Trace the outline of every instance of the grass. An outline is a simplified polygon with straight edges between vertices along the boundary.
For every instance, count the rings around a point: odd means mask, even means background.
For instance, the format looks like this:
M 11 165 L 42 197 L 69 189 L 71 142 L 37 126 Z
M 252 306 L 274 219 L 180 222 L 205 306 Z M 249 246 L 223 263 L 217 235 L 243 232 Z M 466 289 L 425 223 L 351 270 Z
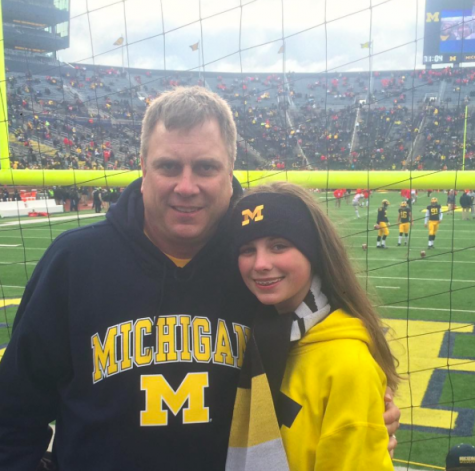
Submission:
M 332 194 L 315 194 L 337 226 L 361 282 L 373 296 L 379 311 L 392 330 L 393 348 L 400 361 L 400 370 L 405 376 L 396 400 L 403 413 L 402 425 L 397 434 L 399 445 L 395 454 L 398 460 L 442 467 L 449 447 L 462 442 L 474 444 L 475 410 L 475 255 L 475 220 L 461 221 L 461 213 L 445 214 L 435 242 L 436 249 L 428 251 L 423 209 L 429 204 L 429 199 L 423 192 L 414 208 L 414 225 L 410 234 L 409 247 L 398 247 L 397 211 L 401 198 L 397 192 L 374 193 L 369 208 L 359 208 L 361 218 L 357 219 L 352 206 L 343 200 L 340 208 L 335 208 Z M 65 220 L 56 217 L 27 226 L 4 225 L 8 220 L 0 221 L 0 244 L 16 247 L 0 247 L 0 289 L 7 306 L 10 298 L 20 298 L 27 281 L 46 248 L 63 231 L 93 222 L 98 219 L 83 219 Z M 390 200 L 388 214 L 391 225 L 386 250 L 376 249 L 376 231 L 372 228 L 376 222 L 377 208 L 383 198 Z M 0 345 L 7 344 L 16 310 L 15 306 L 0 310 Z M 447 195 L 439 193 L 439 201 L 444 206 Z M 427 256 L 421 259 L 421 250 L 426 250 Z M 362 244 L 367 244 L 368 249 L 363 251 Z
M 336 208 L 333 198 L 328 203 L 324 194 L 318 199 L 328 207 L 328 213 L 339 229 L 362 283 L 374 297 L 383 318 L 395 331 L 392 335 L 398 339 L 392 346 L 400 361 L 400 372 L 405 374 L 396 401 L 402 412 L 402 425 L 397 434 L 399 444 L 394 457 L 402 461 L 420 463 L 443 468 L 449 448 L 459 443 L 475 443 L 474 435 L 475 417 L 475 336 L 473 332 L 475 317 L 475 220 L 462 221 L 460 211 L 452 215 L 445 214 L 436 238 L 434 250 L 427 250 L 428 232 L 424 225 L 425 208 L 431 201 L 423 192 L 413 208 L 414 223 L 410 235 L 409 246 L 398 247 L 397 211 L 402 198 L 395 192 L 373 194 L 369 208 L 359 208 L 361 219 L 357 219 L 352 206 L 342 201 L 340 208 Z M 388 215 L 391 225 L 386 250 L 376 249 L 377 232 L 372 228 L 376 222 L 377 209 L 384 197 L 390 201 Z M 435 194 L 443 206 L 446 202 L 446 194 Z M 421 250 L 426 252 L 426 258 L 421 258 Z M 361 246 L 366 243 L 369 248 L 365 251 Z
M 17 307 L 7 307 L 13 303 L 8 300 L 21 298 L 26 284 L 42 255 L 56 237 L 64 231 L 96 222 L 99 218 L 91 218 L 83 219 L 76 217 L 75 213 L 65 213 L 48 218 L 34 219 L 28 217 L 20 218 L 8 218 L 0 221 L 0 301 L 3 300 L 8 309 L 0 309 L 0 348 L 8 342 L 11 332 L 11 327 Z M 91 211 L 83 211 L 80 216 L 94 213 Z M 29 223 L 24 225 L 11 224 L 20 221 Z M 63 219 L 70 215 L 72 219 Z

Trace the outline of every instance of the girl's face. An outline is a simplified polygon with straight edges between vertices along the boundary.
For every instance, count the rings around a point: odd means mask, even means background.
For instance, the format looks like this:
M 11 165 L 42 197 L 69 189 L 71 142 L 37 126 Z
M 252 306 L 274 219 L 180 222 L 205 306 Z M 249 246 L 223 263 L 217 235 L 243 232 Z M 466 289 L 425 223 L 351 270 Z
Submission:
M 293 312 L 301 303 L 310 289 L 312 278 L 311 265 L 308 259 L 288 240 L 278 237 L 264 237 L 250 242 L 240 248 L 238 261 L 240 273 L 248 289 L 265 305 L 274 305 L 279 313 L 286 313 Z

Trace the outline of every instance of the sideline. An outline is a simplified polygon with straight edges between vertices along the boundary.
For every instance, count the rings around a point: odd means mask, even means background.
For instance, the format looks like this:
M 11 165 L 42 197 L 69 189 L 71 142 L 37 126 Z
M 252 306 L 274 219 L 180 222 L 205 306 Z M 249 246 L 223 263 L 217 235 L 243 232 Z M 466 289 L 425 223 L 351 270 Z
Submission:
M 435 282 L 449 282 L 470 283 L 475 283 L 475 280 L 448 279 L 434 279 L 430 278 L 408 277 L 398 277 L 376 276 L 368 276 L 364 274 L 358 273 L 356 275 L 357 277 L 370 278 L 382 279 L 401 280 L 407 281 L 408 280 L 428 281 Z M 385 266 L 381 268 L 386 268 Z
M 445 470 L 445 467 L 441 467 L 437 466 L 414 462 L 397 459 L 393 459 L 393 462 L 402 463 L 410 465 L 413 465 L 425 467 L 430 469 Z M 396 466 L 395 471 L 417 471 L 416 469 L 405 467 L 397 467 Z M 428 471 L 430 470 L 419 469 L 418 467 L 418 471 Z
M 42 223 L 46 221 L 52 222 L 59 221 L 75 220 L 80 219 L 84 219 L 105 216 L 105 213 L 95 213 L 91 214 L 87 214 L 81 215 L 79 214 L 72 216 L 52 217 L 40 218 L 28 220 L 27 219 L 18 221 L 19 220 L 7 222 L 0 225 L 0 227 L 5 227 L 17 225 L 22 225 L 20 226 L 26 225 Z
M 403 309 L 431 311 L 453 312 L 458 312 L 474 314 L 475 312 L 474 310 L 467 310 L 451 309 L 441 308 L 423 307 L 403 306 L 385 305 L 381 305 L 376 307 L 379 307 L 377 308 L 394 309 Z

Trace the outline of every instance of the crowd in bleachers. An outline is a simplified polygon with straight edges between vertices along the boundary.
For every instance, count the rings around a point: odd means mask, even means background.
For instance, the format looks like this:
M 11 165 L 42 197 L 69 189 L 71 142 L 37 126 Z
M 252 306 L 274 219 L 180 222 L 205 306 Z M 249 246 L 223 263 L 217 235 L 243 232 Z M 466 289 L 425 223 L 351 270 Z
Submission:
M 7 77 L 11 159 L 13 168 L 84 169 L 138 169 L 140 165 L 139 152 L 140 124 L 147 106 L 160 93 L 180 85 L 201 85 L 219 93 L 230 103 L 238 128 L 238 155 L 236 165 L 237 169 L 309 169 L 326 170 L 461 169 L 464 140 L 465 108 L 475 94 L 475 69 L 466 68 L 393 72 L 332 74 L 224 74 L 151 71 L 107 67 L 64 64 L 35 74 L 7 71 Z M 469 111 L 465 168 L 474 168 L 473 122 Z

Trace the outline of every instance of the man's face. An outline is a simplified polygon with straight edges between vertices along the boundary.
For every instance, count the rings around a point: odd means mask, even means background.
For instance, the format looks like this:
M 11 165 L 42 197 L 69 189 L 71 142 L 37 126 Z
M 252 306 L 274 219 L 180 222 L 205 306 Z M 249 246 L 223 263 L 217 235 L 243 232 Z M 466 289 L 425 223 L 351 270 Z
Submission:
M 166 130 L 162 122 L 158 123 L 150 139 L 148 155 L 145 163 L 142 155 L 143 182 L 142 188 L 145 210 L 145 230 L 154 243 L 165 253 L 180 258 L 191 258 L 204 246 L 214 233 L 220 220 L 228 208 L 232 194 L 232 167 L 216 120 L 210 120 L 190 130 Z

